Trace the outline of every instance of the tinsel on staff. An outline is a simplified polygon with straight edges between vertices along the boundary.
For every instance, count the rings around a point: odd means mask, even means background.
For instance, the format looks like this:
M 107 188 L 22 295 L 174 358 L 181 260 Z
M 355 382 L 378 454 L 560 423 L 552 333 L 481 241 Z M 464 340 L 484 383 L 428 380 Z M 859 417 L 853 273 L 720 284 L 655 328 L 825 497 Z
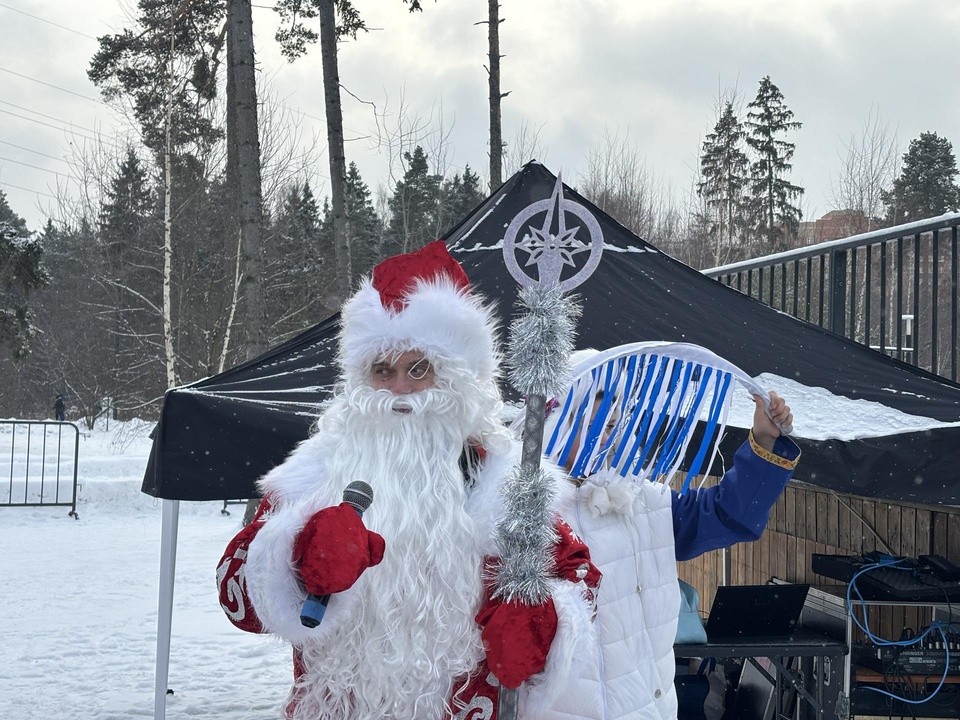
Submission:
M 547 509 L 550 501 L 550 485 L 540 464 L 546 399 L 563 393 L 570 379 L 568 358 L 573 347 L 575 321 L 580 311 L 579 306 L 556 287 L 548 288 L 533 286 L 520 291 L 520 303 L 523 313 L 511 327 L 509 343 L 509 378 L 514 387 L 525 396 L 524 432 L 521 463 L 504 486 L 506 516 L 497 528 L 496 536 L 501 558 L 495 594 L 509 601 L 517 600 L 531 605 L 541 604 L 550 596 L 547 586 L 551 560 L 549 549 L 556 540 Z

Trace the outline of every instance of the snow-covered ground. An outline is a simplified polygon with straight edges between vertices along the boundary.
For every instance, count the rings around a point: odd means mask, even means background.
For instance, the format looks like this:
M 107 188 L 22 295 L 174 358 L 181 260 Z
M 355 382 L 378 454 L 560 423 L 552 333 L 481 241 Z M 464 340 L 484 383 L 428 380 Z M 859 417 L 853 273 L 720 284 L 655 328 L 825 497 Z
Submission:
M 2 720 L 126 719 L 153 716 L 158 594 L 161 504 L 139 491 L 150 445 L 148 424 L 111 422 L 109 432 L 102 425 L 80 437 L 78 471 L 81 487 L 77 521 L 67 515 L 69 508 L 0 507 L 0 566 L 3 580 L 0 604 L 0 713 Z M 220 515 L 221 503 L 181 503 L 169 684 L 174 693 L 167 699 L 167 717 L 230 720 L 277 717 L 291 677 L 289 649 L 266 637 L 244 633 L 231 626 L 218 606 L 215 584 L 216 565 L 227 542 L 239 530 L 242 507 L 232 505 L 230 517 Z M 0 497 L 6 500 L 11 463 L 9 425 L 0 432 Z M 22 440 L 15 445 L 15 461 L 26 447 Z M 30 453 L 36 455 L 36 437 Z
M 68 508 L 0 507 L 0 568 L 3 580 L 0 613 L 0 720 L 126 719 L 153 716 L 161 521 L 161 503 L 139 492 L 150 446 L 148 423 L 111 423 L 82 433 L 79 439 L 79 520 L 67 516 Z M 215 718 L 225 720 L 277 717 L 292 675 L 288 648 L 269 638 L 243 633 L 229 624 L 218 605 L 214 573 L 224 547 L 240 527 L 241 506 L 231 506 L 232 516 L 221 515 L 221 503 L 185 503 L 181 503 L 169 683 L 167 718 Z M 784 378 L 761 376 L 760 383 L 782 393 L 795 410 L 797 434 L 812 438 L 879 435 L 945 425 L 926 418 L 910 416 L 875 403 L 837 398 L 819 388 L 806 388 Z M 45 497 L 50 497 L 51 467 L 23 463 L 28 440 L 35 459 L 46 442 L 47 453 L 60 452 L 62 473 L 73 468 L 73 441 L 49 427 L 28 437 L 24 426 L 15 435 L 8 424 L 0 423 L 0 499 L 40 496 L 36 478 L 45 480 Z M 747 427 L 754 411 L 749 396 L 739 392 L 731 412 L 730 424 Z M 33 479 L 8 485 L 9 476 Z M 61 488 L 61 500 L 70 494 Z

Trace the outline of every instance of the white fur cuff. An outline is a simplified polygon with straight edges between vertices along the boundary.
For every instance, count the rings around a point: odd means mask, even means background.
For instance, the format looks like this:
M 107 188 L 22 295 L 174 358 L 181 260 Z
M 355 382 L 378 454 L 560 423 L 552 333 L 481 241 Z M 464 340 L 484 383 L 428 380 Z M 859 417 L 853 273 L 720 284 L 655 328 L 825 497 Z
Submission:
M 552 598 L 558 615 L 558 628 L 548 654 L 545 670 L 523 686 L 526 690 L 522 699 L 524 717 L 536 717 L 547 711 L 564 689 L 568 687 L 577 657 L 585 657 L 596 643 L 592 604 L 585 595 L 585 584 L 554 579 L 550 581 Z
M 299 576 L 292 562 L 293 547 L 297 536 L 311 516 L 325 505 L 317 501 L 282 509 L 270 515 L 250 544 L 245 569 L 248 593 L 258 618 L 265 629 L 296 645 L 308 640 L 318 640 L 327 635 L 343 619 L 345 606 L 351 604 L 343 596 L 350 593 L 341 593 L 331 598 L 321 624 L 315 628 L 307 628 L 300 623 L 300 612 L 307 595 L 301 585 Z

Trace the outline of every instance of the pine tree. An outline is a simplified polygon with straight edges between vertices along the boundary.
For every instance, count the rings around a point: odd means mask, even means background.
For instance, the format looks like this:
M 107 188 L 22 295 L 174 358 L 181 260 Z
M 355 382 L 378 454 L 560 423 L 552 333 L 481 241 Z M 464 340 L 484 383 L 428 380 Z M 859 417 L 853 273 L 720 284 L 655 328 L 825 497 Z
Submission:
M 246 359 L 251 360 L 267 350 L 268 343 L 263 297 L 263 202 L 258 112 L 255 74 L 255 58 L 251 0 L 227 0 L 226 29 L 227 57 L 227 177 L 236 213 L 235 217 L 241 240 L 241 254 L 243 271 L 241 283 L 245 317 Z M 254 502 L 250 500 L 247 505 L 251 520 Z
M 474 173 L 468 163 L 464 168 L 463 175 L 455 174 L 453 178 L 444 181 L 441 190 L 441 216 L 439 226 L 444 233 L 462 220 L 484 200 L 485 196 L 481 188 L 481 180 L 478 174 Z
M 268 246 L 265 296 L 268 310 L 267 316 L 272 325 L 270 333 L 272 340 L 284 339 L 312 324 L 327 314 L 325 308 L 336 294 L 335 265 L 333 258 L 332 235 L 322 233 L 323 219 L 308 181 L 301 184 L 293 184 L 287 189 L 272 225 L 272 239 Z
M 746 191 L 748 181 L 749 161 L 745 152 L 745 131 L 734 109 L 732 101 L 727 101 L 712 133 L 708 134 L 702 146 L 700 161 L 701 180 L 697 185 L 697 193 L 703 200 L 711 216 L 710 233 L 713 239 L 714 262 L 720 264 L 731 261 L 736 247 L 741 245 L 744 232 L 747 228 L 749 213 Z
M 766 75 L 761 81 L 756 97 L 750 104 L 745 125 L 748 131 L 746 142 L 755 154 L 750 169 L 750 193 L 752 197 L 754 225 L 759 252 L 775 252 L 786 248 L 788 240 L 796 238 L 802 214 L 800 208 L 792 203 L 804 193 L 803 188 L 790 183 L 786 178 L 792 167 L 791 160 L 796 147 L 782 138 L 788 131 L 799 129 L 802 124 L 793 120 L 794 114 L 786 107 L 783 95 Z
M 151 249 L 155 252 L 157 241 L 156 199 L 149 185 L 147 174 L 132 147 L 121 162 L 105 193 L 99 216 L 99 229 L 100 241 L 106 262 L 106 269 L 112 282 L 122 283 L 126 281 L 125 275 L 138 265 L 143 267 L 145 247 L 148 233 L 153 235 L 150 241 Z
M 49 280 L 42 263 L 43 250 L 38 239 L 29 232 L 25 221 L 8 204 L 5 193 L 0 190 L 0 345 L 7 347 L 14 360 L 21 360 L 27 356 L 36 333 L 32 312 L 27 303 L 30 293 L 45 287 Z
M 956 211 L 960 205 L 960 189 L 955 182 L 958 172 L 951 142 L 934 132 L 922 132 L 919 137 L 911 141 L 908 150 L 903 156 L 903 163 L 900 175 L 894 180 L 892 190 L 881 194 L 887 209 L 887 221 L 892 225 L 937 216 L 950 211 Z
M 223 0 L 197 0 L 179 4 L 165 0 L 138 0 L 135 28 L 98 38 L 99 48 L 92 60 L 87 74 L 107 100 L 126 98 L 131 104 L 147 147 L 159 155 L 163 151 L 168 78 L 170 74 L 170 47 L 173 40 L 175 86 L 173 96 L 173 147 L 181 147 L 189 143 L 209 144 L 222 136 L 222 131 L 207 110 L 217 91 L 217 70 L 221 60 L 224 36 L 219 32 L 227 9 Z
M 345 188 L 346 212 L 352 247 L 352 260 L 354 271 L 365 276 L 382 257 L 383 231 L 382 223 L 372 204 L 370 190 L 363 180 L 355 163 L 351 162 L 348 167 Z
M 504 144 L 502 138 L 502 120 L 501 107 L 502 101 L 509 93 L 501 93 L 501 78 L 500 67 L 503 56 L 500 52 L 500 40 L 499 25 L 503 22 L 499 13 L 500 5 L 499 0 L 488 0 L 488 17 L 485 22 L 488 26 L 488 67 L 489 135 L 490 161 L 490 192 L 496 191 L 502 185 L 502 163 L 504 151 Z M 474 24 L 482 24 L 482 21 Z
M 348 224 L 346 190 L 346 172 L 338 56 L 338 42 L 348 37 L 356 38 L 358 32 L 368 30 L 352 0 L 276 0 L 275 9 L 289 26 L 281 28 L 275 35 L 282 52 L 291 62 L 305 53 L 308 44 L 320 40 L 328 153 L 331 187 L 331 226 L 333 234 L 338 286 L 337 293 L 340 301 L 345 301 L 357 272 L 351 257 L 351 239 L 348 234 Z M 402 0 L 409 6 L 410 12 L 421 11 L 421 0 Z M 319 18 L 319 33 L 308 27 L 304 21 Z
M 156 198 L 149 185 L 146 172 L 133 149 L 128 149 L 105 193 L 99 216 L 99 243 L 103 262 L 96 278 L 104 287 L 111 306 L 100 317 L 108 322 L 112 339 L 113 355 L 111 364 L 114 387 L 109 390 L 110 396 L 123 403 L 132 386 L 137 386 L 144 357 L 153 355 L 152 348 L 146 350 L 144 339 L 157 332 L 157 317 L 148 302 L 159 303 L 159 287 L 156 281 L 159 268 L 157 253 L 159 242 L 160 219 L 156 214 Z M 138 397 L 140 392 L 132 391 Z
M 40 236 L 44 252 L 44 262 L 51 279 L 48 286 L 37 293 L 36 313 L 39 332 L 29 365 L 38 398 L 33 403 L 49 412 L 49 397 L 54 391 L 65 393 L 69 406 L 91 423 L 103 398 L 109 396 L 122 401 L 124 397 L 117 380 L 118 361 L 114 348 L 115 334 L 112 329 L 113 288 L 103 283 L 105 261 L 95 224 L 82 217 L 75 227 L 47 224 Z M 128 378 L 136 375 L 136 364 L 130 363 Z M 85 272 L 78 272 L 77 267 L 83 267 Z
M 403 153 L 407 168 L 403 178 L 396 183 L 393 195 L 388 203 L 391 216 L 388 231 L 390 246 L 386 255 L 416 250 L 434 239 L 440 231 L 439 226 L 440 192 L 442 177 L 429 172 L 428 157 L 418 144 L 412 154 L 408 152 Z

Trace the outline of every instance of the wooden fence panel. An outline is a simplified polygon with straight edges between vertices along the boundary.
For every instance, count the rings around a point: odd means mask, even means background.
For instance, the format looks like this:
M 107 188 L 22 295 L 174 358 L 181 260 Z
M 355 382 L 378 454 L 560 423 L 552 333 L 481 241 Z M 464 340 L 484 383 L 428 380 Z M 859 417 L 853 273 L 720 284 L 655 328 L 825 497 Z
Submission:
M 852 518 L 848 501 L 842 501 L 838 499 L 838 512 L 837 533 L 838 541 L 836 544 L 840 547 L 851 547 L 851 528 Z
M 955 513 L 948 516 L 948 525 L 946 551 L 942 554 L 955 562 L 960 562 L 960 514 Z
M 869 532 L 864 525 L 863 518 L 863 499 L 855 497 L 848 498 L 849 510 L 850 528 L 849 543 L 848 547 L 855 553 L 861 553 L 863 549 L 864 537 Z
M 929 510 L 923 509 L 917 509 L 916 541 L 917 555 L 926 554 L 932 554 L 932 516 L 935 514 Z
M 775 577 L 791 582 L 802 582 L 842 595 L 843 583 L 813 573 L 810 565 L 812 553 L 857 555 L 875 550 L 911 557 L 929 553 L 941 555 L 960 563 L 960 508 L 899 504 L 833 493 L 810 486 L 791 484 L 773 509 L 766 533 L 757 542 L 740 544 L 731 548 L 731 582 L 735 584 L 759 584 Z M 680 564 L 680 576 L 698 588 L 701 599 L 701 613 L 707 614 L 722 576 L 722 555 L 717 551 Z M 873 607 L 870 612 L 871 628 L 886 638 L 898 638 L 905 627 L 916 630 L 929 622 L 929 613 L 913 609 Z
M 862 500 L 863 512 L 863 522 L 862 547 L 861 553 L 871 552 L 877 549 L 876 536 L 876 502 L 871 500 Z

